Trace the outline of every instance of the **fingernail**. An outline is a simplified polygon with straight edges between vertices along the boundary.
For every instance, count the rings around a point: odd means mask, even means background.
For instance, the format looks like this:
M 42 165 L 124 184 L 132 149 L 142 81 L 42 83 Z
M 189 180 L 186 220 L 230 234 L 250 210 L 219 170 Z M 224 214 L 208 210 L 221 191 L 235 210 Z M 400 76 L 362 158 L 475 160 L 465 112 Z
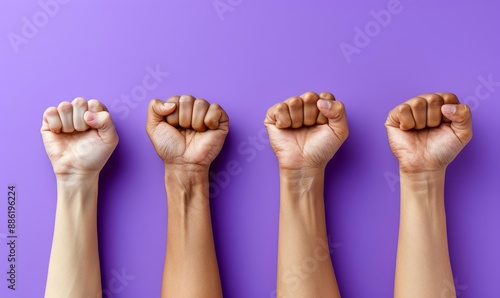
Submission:
M 167 102 L 166 102 L 162 104 L 164 105 L 164 106 L 169 109 L 175 106 L 175 103 Z
M 326 109 L 330 109 L 332 105 L 331 101 L 322 99 L 318 100 L 318 108 Z
M 450 114 L 455 114 L 455 113 L 457 109 L 456 105 L 443 105 L 442 109 L 443 113 Z
M 85 115 L 86 120 L 88 121 L 92 121 L 96 119 L 96 114 L 92 112 L 88 111 L 87 112 Z

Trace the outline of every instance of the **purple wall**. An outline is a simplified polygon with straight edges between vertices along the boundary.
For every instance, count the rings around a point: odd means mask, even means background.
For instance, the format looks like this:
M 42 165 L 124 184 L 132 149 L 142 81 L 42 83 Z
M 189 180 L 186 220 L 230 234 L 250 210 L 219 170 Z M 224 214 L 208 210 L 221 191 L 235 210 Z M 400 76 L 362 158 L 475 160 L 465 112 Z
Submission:
M 276 102 L 307 91 L 331 91 L 347 106 L 351 135 L 327 169 L 326 206 L 333 261 L 343 297 L 392 297 L 399 213 L 397 163 L 387 144 L 384 122 L 388 111 L 400 102 L 424 92 L 452 91 L 473 107 L 475 138 L 448 169 L 446 195 L 451 261 L 460 297 L 500 297 L 500 191 L 499 187 L 500 143 L 499 133 L 500 83 L 499 3 L 491 0 L 438 1 L 424 0 L 297 1 L 233 0 L 214 1 L 222 10 L 216 11 L 212 0 L 132 1 L 25 0 L 0 2 L 0 243 L 0 297 L 43 297 L 55 211 L 55 181 L 38 132 L 44 108 L 78 96 L 101 99 L 112 111 L 122 141 L 102 174 L 99 207 L 99 236 L 105 297 L 159 297 L 166 233 L 166 208 L 162 166 L 145 132 L 146 109 L 149 98 L 188 93 L 220 103 L 231 116 L 231 131 L 221 154 L 212 167 L 219 175 L 232 160 L 237 162 L 242 170 L 227 183 L 212 181 L 219 191 L 211 203 L 217 251 L 225 297 L 271 297 L 275 288 L 278 220 L 278 174 L 275 156 L 261 134 L 266 109 Z M 18 291 L 8 291 L 6 277 L 8 248 L 6 234 L 7 185 L 14 182 L 18 190 Z M 155 88 L 143 89 L 142 80 L 157 67 L 160 71 Z M 123 270 L 134 279 L 124 283 L 112 283 L 116 273 Z

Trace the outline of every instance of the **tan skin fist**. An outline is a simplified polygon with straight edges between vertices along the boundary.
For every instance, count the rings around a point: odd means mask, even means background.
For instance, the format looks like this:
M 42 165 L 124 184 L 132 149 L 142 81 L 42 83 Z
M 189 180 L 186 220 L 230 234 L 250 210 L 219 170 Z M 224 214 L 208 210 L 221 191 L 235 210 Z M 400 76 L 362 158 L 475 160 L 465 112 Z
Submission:
M 88 101 L 82 98 L 77 98 L 71 102 L 61 102 L 58 107 L 50 107 L 44 112 L 41 132 L 45 148 L 53 166 L 56 176 L 76 176 L 80 177 L 88 175 L 94 175 L 99 173 L 111 155 L 118 143 L 118 137 L 112 119 L 105 106 L 97 100 L 92 100 Z
M 205 167 L 209 167 L 222 148 L 229 129 L 229 118 L 225 111 L 217 104 L 211 104 L 203 99 L 196 99 L 189 95 L 171 97 L 165 102 L 156 99 L 151 101 L 148 109 L 147 132 L 158 154 L 166 165 L 193 165 Z
M 409 100 L 393 109 L 389 114 L 385 124 L 391 149 L 399 161 L 401 171 L 411 173 L 432 172 L 445 170 L 448 166 L 472 138 L 472 122 L 470 110 L 468 106 L 460 103 L 456 95 L 449 93 L 437 93 L 433 94 L 424 94 Z
M 267 129 L 272 147 L 278 159 L 280 168 L 289 170 L 318 169 L 324 168 L 346 139 L 349 133 L 344 105 L 335 99 L 331 93 L 326 93 L 317 94 L 313 92 L 308 92 L 298 97 L 292 97 L 271 107 L 268 111 L 264 123 Z

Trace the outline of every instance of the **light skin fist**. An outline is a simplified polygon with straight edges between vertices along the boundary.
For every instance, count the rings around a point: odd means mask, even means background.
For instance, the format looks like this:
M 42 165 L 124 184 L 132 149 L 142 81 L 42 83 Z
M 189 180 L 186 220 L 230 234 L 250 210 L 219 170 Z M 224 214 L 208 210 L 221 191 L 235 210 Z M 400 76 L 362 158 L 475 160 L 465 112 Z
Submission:
M 147 132 L 156 151 L 166 165 L 197 166 L 208 168 L 212 162 L 217 156 L 222 148 L 229 129 L 229 119 L 227 114 L 218 104 L 210 103 L 203 99 L 197 99 L 189 95 L 171 96 L 166 102 L 156 99 L 151 101 L 148 109 Z
M 468 106 L 460 103 L 456 95 L 449 93 L 436 93 L 432 94 L 424 94 L 411 99 L 393 109 L 389 114 L 385 124 L 391 149 L 399 161 L 400 170 L 405 173 L 418 173 L 443 171 L 454 159 L 472 138 L 472 123 L 470 110 Z
M 340 101 L 336 101 L 331 93 L 326 93 L 317 94 L 313 92 L 308 92 L 298 97 L 292 97 L 271 107 L 268 111 L 264 123 L 268 132 L 271 145 L 278 159 L 280 168 L 290 170 L 317 169 L 323 169 L 341 146 L 348 136 L 349 132 L 344 105 Z
M 44 144 L 47 154 L 51 161 L 55 173 L 57 177 L 67 176 L 84 177 L 98 174 L 102 169 L 116 147 L 118 143 L 118 138 L 113 121 L 105 106 L 97 100 L 93 100 L 87 101 L 82 98 L 77 98 L 70 102 L 62 102 L 56 107 L 50 107 L 44 112 L 41 132 Z

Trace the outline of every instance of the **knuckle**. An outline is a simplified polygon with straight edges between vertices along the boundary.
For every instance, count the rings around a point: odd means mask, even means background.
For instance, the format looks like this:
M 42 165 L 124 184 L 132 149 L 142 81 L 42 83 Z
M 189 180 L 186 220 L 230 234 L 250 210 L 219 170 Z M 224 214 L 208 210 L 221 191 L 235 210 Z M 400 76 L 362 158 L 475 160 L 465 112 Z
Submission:
M 88 103 L 87 102 L 84 98 L 80 97 L 78 97 L 74 99 L 72 103 L 73 103 L 73 105 L 80 107 L 84 106 Z
M 194 104 L 198 106 L 207 106 L 209 105 L 208 101 L 205 101 L 207 100 L 200 98 L 198 98 L 196 99 Z
M 307 92 L 302 95 L 302 99 L 304 103 L 308 104 L 312 103 L 316 103 L 318 101 L 319 97 L 315 92 L 310 91 L 308 92 Z
M 276 105 L 276 111 L 281 114 L 281 113 L 288 112 L 288 105 L 284 103 L 280 103 Z
M 438 94 L 437 94 L 434 93 L 429 95 L 428 103 L 431 105 L 442 105 L 444 103 L 444 99 Z
M 188 102 L 193 101 L 196 99 L 191 95 L 185 94 L 187 95 L 183 95 L 179 98 L 179 102 Z
M 427 102 L 424 98 L 420 97 L 417 98 L 413 100 L 412 105 L 415 109 L 422 109 L 426 108 L 427 104 Z
M 458 98 L 456 94 L 448 92 L 444 93 L 443 92 L 443 97 L 447 98 L 448 99 L 454 99 L 458 100 Z
M 296 96 L 289 99 L 289 103 L 288 105 L 292 108 L 297 108 L 301 107 L 303 103 L 302 98 Z
M 209 105 L 211 106 L 211 107 L 216 110 L 222 109 L 222 107 L 217 103 L 213 103 Z
M 326 99 L 335 100 L 335 98 L 333 94 L 329 92 L 324 92 L 320 93 L 320 98 Z
M 409 106 L 410 105 L 404 104 L 399 105 L 396 109 L 398 111 L 396 112 L 402 113 L 408 110 Z
M 72 106 L 70 102 L 66 101 L 61 102 L 58 106 L 57 109 L 62 111 L 67 112 L 72 110 Z

